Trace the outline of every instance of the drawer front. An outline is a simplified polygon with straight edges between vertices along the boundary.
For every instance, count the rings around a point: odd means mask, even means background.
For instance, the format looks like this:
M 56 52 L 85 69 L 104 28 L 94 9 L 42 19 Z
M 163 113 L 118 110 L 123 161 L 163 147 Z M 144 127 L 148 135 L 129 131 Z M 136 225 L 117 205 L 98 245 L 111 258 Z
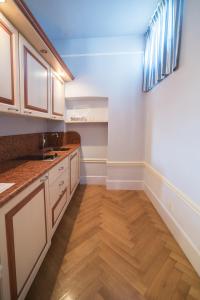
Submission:
M 67 186 L 68 181 L 66 169 L 65 172 L 60 175 L 50 186 L 50 203 L 51 207 L 53 207 L 63 193 Z
M 52 208 L 52 228 L 53 228 L 55 224 L 63 210 L 63 208 L 64 208 L 66 204 L 68 199 L 67 198 L 67 189 L 65 189 L 65 190 L 58 200 Z
M 52 169 L 50 170 L 49 175 L 49 183 L 50 185 L 56 181 L 59 176 L 66 172 L 66 170 L 68 166 L 68 158 L 65 159 L 58 164 Z

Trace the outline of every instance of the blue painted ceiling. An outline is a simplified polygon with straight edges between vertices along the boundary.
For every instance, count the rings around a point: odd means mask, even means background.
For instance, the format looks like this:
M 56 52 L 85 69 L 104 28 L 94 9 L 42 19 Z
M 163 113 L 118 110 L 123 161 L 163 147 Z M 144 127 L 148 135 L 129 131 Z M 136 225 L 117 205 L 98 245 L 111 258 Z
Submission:
M 56 39 L 77 38 L 103 37 L 116 36 L 121 36 L 137 34 L 143 34 L 146 30 L 151 17 L 156 7 L 158 0 L 53 0 L 24 0 L 47 34 L 52 40 Z

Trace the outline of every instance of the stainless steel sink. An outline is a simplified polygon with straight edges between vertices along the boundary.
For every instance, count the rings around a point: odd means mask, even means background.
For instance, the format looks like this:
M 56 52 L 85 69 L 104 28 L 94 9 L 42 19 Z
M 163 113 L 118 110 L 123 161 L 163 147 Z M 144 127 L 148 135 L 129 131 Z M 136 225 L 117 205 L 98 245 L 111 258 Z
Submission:
M 29 160 L 34 161 L 38 160 L 43 161 L 41 160 L 46 161 L 51 161 L 55 160 L 58 156 L 57 153 L 53 153 L 55 154 L 36 154 L 24 156 L 17 158 L 17 160 Z

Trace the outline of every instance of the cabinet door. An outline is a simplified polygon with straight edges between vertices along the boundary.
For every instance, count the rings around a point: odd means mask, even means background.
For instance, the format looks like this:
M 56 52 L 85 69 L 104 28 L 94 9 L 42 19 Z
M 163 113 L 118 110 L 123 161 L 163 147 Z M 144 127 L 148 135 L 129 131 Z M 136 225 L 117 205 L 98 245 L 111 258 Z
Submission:
M 23 192 L 11 201 L 13 203 L 8 203 L 8 207 L 4 207 L 4 220 L 6 236 L 7 252 L 8 270 L 10 286 L 10 297 L 7 296 L 5 299 L 23 299 L 29 288 L 39 267 L 40 266 L 49 247 L 50 242 L 49 239 L 49 222 L 48 218 L 49 212 L 49 207 L 47 195 L 48 193 L 48 185 L 41 179 L 29 187 Z M 5 260 L 2 256 L 3 269 L 6 269 Z M 7 281 L 3 273 L 3 281 Z
M 74 192 L 76 187 L 79 182 L 79 151 L 77 150 L 76 152 L 71 155 L 69 159 L 70 161 L 70 194 L 72 197 L 73 192 Z
M 54 119 L 63 120 L 64 118 L 65 97 L 65 88 L 64 83 L 61 78 L 60 78 L 52 71 L 52 93 L 52 118 Z
M 46 62 L 28 42 L 20 35 L 20 71 L 21 77 L 20 88 L 22 100 L 22 109 L 24 114 L 33 115 L 41 117 L 49 117 L 50 115 L 49 111 L 50 81 L 50 67 Z
M 12 26 L 4 16 L 0 12 L 0 111 L 4 111 L 17 113 L 20 111 L 19 102 L 19 71 L 18 66 L 19 68 L 18 61 L 18 33 L 16 29 Z

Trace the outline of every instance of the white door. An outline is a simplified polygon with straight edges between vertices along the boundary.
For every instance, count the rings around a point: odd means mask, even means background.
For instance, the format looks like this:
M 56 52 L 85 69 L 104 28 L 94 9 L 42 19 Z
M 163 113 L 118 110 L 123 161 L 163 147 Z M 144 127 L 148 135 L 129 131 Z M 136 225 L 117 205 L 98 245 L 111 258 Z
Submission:
M 29 43 L 20 35 L 19 39 L 20 51 L 20 72 L 21 76 L 20 87 L 22 102 L 22 112 L 29 115 L 32 115 L 49 118 L 50 114 L 49 100 L 50 98 L 50 68 L 48 64 Z
M 55 119 L 63 120 L 64 118 L 65 97 L 65 86 L 63 80 L 57 75 L 52 71 L 52 93 L 52 118 Z
M 19 97 L 19 75 L 18 52 L 18 32 L 6 18 L 0 13 L 0 111 L 4 111 L 17 113 L 20 112 Z

